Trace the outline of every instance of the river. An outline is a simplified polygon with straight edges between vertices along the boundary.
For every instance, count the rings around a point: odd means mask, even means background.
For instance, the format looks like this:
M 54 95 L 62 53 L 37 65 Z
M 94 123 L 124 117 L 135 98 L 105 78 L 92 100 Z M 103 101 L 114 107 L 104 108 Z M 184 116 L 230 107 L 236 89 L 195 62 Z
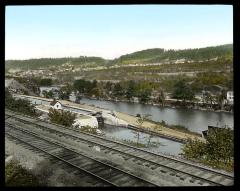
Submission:
M 209 111 L 205 111 L 184 109 L 163 108 L 156 106 L 146 105 L 134 103 L 119 102 L 105 101 L 94 100 L 83 98 L 80 103 L 85 103 L 89 105 L 93 105 L 101 107 L 106 109 L 113 110 L 126 113 L 133 115 L 140 114 L 151 114 L 152 120 L 159 121 L 163 120 L 170 124 L 179 124 L 183 125 L 187 127 L 193 131 L 201 133 L 201 131 L 207 129 L 207 125 L 215 125 L 218 120 L 220 125 L 226 124 L 232 127 L 233 123 L 233 114 L 227 113 L 218 113 Z M 149 146 L 145 149 L 155 152 L 158 152 L 177 156 L 177 155 L 181 153 L 182 143 L 177 142 L 167 139 L 155 136 L 151 136 L 150 143 L 153 144 L 148 145 L 149 139 L 150 134 L 139 132 L 140 137 L 139 142 Z M 105 124 L 101 129 L 107 137 L 111 137 L 120 141 L 125 140 L 136 142 L 137 140 L 136 135 L 136 131 L 121 127 L 111 126 Z M 44 101 L 40 99 L 32 98 L 27 98 L 34 104 L 44 104 L 49 105 L 49 101 Z M 74 110 L 80 113 L 86 114 L 89 112 L 79 109 L 75 109 L 71 108 L 70 110 Z
M 233 129 L 233 113 L 221 112 L 206 111 L 190 109 L 172 108 L 156 106 L 141 104 L 137 103 L 119 102 L 108 101 L 94 100 L 85 98 L 81 98 L 81 102 L 89 105 L 93 105 L 110 110 L 114 110 L 118 112 L 128 113 L 128 114 L 136 116 L 137 113 L 142 115 L 149 114 L 152 116 L 150 118 L 155 121 L 160 121 L 164 120 L 167 123 L 173 125 L 182 125 L 194 132 L 200 133 L 208 128 L 208 125 L 217 126 L 222 126 L 226 125 Z
M 181 149 L 183 146 L 183 144 L 178 142 L 156 136 L 152 136 L 146 133 L 139 132 L 139 143 L 145 144 L 148 148 L 142 148 L 153 152 L 161 153 L 169 155 L 173 155 L 176 156 L 182 152 Z M 105 124 L 103 128 L 101 128 L 101 129 L 107 137 L 113 138 L 113 139 L 122 141 L 125 140 L 132 141 L 136 143 L 137 142 L 136 131 L 121 127 L 112 126 L 108 125 Z M 148 145 L 149 141 L 151 143 Z

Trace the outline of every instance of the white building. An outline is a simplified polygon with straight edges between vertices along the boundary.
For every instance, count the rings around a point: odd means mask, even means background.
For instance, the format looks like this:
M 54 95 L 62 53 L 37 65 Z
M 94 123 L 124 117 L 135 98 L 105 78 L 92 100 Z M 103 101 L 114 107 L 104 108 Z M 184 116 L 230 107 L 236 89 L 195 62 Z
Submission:
M 80 115 L 77 117 L 78 118 L 74 120 L 73 127 L 75 127 L 82 128 L 80 127 L 90 126 L 92 128 L 98 128 L 98 122 L 96 117 L 88 115 Z
M 182 58 L 184 59 L 179 59 L 175 61 L 175 64 L 184 63 L 185 63 L 186 59 Z
M 55 100 L 54 100 L 50 103 L 50 107 L 54 109 L 61 110 L 62 108 L 62 106 L 60 102 Z
M 229 104 L 233 104 L 234 96 L 233 91 L 227 91 L 227 101 Z

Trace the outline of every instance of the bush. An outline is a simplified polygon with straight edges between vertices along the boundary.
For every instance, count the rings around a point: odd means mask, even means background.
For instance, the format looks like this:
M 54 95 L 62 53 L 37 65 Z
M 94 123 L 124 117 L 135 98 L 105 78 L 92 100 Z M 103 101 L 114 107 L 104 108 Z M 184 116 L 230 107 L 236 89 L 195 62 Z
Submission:
M 49 111 L 48 115 L 50 119 L 51 122 L 56 123 L 60 125 L 71 127 L 73 123 L 76 118 L 76 114 L 75 113 L 71 113 L 70 111 L 57 110 L 50 108 Z
M 97 128 L 93 128 L 89 126 L 83 126 L 85 127 L 81 127 L 80 130 L 81 131 L 82 131 L 93 134 L 98 135 Z
M 202 142 L 198 140 L 191 140 L 189 139 L 187 143 L 184 146 L 182 150 L 183 150 L 183 154 L 186 158 L 198 160 L 198 161 L 211 166 L 215 168 L 221 168 L 227 170 L 233 170 L 234 152 L 233 131 L 232 129 L 228 128 L 224 127 L 226 128 L 218 128 L 210 129 L 206 138 L 206 143 Z
M 37 116 L 37 115 L 35 111 L 34 106 L 30 104 L 30 101 L 21 99 L 15 100 L 17 99 L 14 99 L 8 89 L 5 89 L 5 107 L 10 110 L 32 116 Z
M 17 186 L 40 186 L 40 184 L 36 176 L 33 175 L 25 169 L 23 168 L 19 165 L 13 162 L 10 162 L 5 168 L 5 185 L 8 186 L 14 187 Z

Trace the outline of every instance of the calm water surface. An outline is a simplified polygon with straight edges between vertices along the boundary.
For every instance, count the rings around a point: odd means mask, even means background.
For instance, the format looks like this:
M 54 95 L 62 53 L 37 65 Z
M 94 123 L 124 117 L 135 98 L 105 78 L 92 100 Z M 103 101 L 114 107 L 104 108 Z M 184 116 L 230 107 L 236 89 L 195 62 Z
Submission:
M 138 113 L 142 115 L 145 114 L 150 114 L 152 120 L 156 121 L 160 121 L 164 120 L 166 123 L 176 125 L 182 125 L 186 127 L 190 130 L 196 132 L 201 133 L 201 131 L 206 130 L 208 125 L 219 126 L 227 125 L 233 129 L 233 113 L 219 112 L 205 111 L 189 109 L 169 108 L 162 108 L 158 106 L 154 106 L 135 103 L 118 102 L 108 101 L 93 100 L 85 98 L 81 99 L 81 103 L 85 103 L 89 105 L 93 105 L 101 107 L 106 109 L 113 110 L 130 114 L 135 116 Z
M 171 155 L 177 155 L 181 153 L 181 147 L 184 145 L 181 143 L 175 142 L 170 140 L 154 136 L 152 136 L 150 140 L 150 144 L 151 143 L 147 148 L 143 148 L 154 152 L 158 152 Z M 121 127 L 118 127 L 106 125 L 100 129 L 104 132 L 107 137 L 110 137 L 119 140 L 125 139 L 123 140 L 129 140 L 135 142 L 137 142 L 136 134 L 133 132 L 137 132 L 136 131 Z M 147 145 L 149 140 L 149 134 L 139 132 L 140 135 L 139 142 L 143 144 Z
M 156 121 L 160 121 L 163 120 L 170 124 L 178 124 L 183 125 L 187 127 L 193 131 L 200 132 L 206 129 L 208 125 L 216 125 L 217 121 L 221 126 L 226 124 L 232 127 L 233 123 L 233 114 L 223 112 L 219 113 L 207 111 L 191 110 L 184 109 L 162 108 L 155 106 L 131 103 L 119 102 L 104 101 L 94 100 L 83 98 L 80 103 L 85 103 L 89 105 L 93 105 L 98 106 L 103 108 L 127 113 L 132 115 L 141 114 L 151 114 L 151 118 Z M 156 146 L 149 145 L 146 149 L 151 151 L 164 153 L 172 155 L 177 155 L 181 153 L 181 149 L 184 144 L 158 137 L 154 136 L 150 138 L 150 142 L 155 144 Z M 136 131 L 121 127 L 105 125 L 101 130 L 105 133 L 106 136 L 119 140 L 123 139 L 132 141 L 136 142 L 137 140 L 135 133 Z M 139 142 L 144 144 L 148 143 L 150 135 L 145 133 L 140 132 L 140 138 Z M 44 104 L 49 105 L 49 101 L 43 101 L 29 98 L 32 103 L 40 104 Z M 87 114 L 83 110 L 71 109 L 81 113 Z

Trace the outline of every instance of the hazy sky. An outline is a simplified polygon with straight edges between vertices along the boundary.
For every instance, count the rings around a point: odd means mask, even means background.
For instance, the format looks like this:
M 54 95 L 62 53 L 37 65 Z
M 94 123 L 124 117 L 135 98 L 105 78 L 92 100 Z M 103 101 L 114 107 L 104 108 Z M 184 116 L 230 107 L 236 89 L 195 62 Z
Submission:
M 77 57 L 82 55 L 91 56 L 98 56 L 111 59 L 127 53 L 150 48 L 182 49 L 187 48 L 194 48 L 233 43 L 233 9 L 231 5 L 116 5 L 95 5 L 86 6 L 80 5 L 78 6 L 7 6 L 6 9 L 5 55 L 6 59 L 23 59 L 47 57 L 63 57 L 68 56 Z

